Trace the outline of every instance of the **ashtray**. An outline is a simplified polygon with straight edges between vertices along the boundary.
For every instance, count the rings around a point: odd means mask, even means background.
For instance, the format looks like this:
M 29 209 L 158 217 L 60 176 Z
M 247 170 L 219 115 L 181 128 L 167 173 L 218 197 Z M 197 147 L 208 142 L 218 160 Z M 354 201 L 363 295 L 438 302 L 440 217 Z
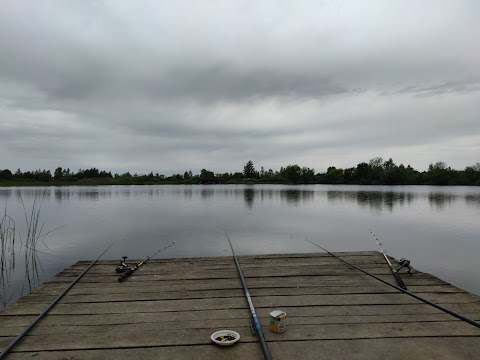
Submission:
M 232 345 L 237 342 L 240 338 L 240 334 L 236 332 L 231 330 L 221 330 L 214 332 L 211 336 L 211 340 L 218 345 L 223 346 L 228 346 Z

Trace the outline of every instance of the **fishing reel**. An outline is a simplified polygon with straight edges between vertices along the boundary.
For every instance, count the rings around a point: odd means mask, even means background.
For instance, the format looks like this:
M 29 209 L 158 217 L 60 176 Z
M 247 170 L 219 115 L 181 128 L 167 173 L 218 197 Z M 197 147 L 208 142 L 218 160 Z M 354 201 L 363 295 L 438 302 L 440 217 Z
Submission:
M 396 270 L 397 272 L 403 268 L 405 268 L 404 267 L 408 269 L 408 273 L 411 275 L 413 274 L 411 273 L 412 267 L 410 265 L 410 261 L 404 258 L 401 258 L 399 261 L 399 263 L 400 267 Z
M 115 272 L 121 273 L 129 269 L 130 269 L 130 264 L 129 266 L 126 262 L 127 256 L 123 256 L 122 259 L 124 260 L 120 260 L 119 266 L 118 264 L 115 270 L 117 271 Z

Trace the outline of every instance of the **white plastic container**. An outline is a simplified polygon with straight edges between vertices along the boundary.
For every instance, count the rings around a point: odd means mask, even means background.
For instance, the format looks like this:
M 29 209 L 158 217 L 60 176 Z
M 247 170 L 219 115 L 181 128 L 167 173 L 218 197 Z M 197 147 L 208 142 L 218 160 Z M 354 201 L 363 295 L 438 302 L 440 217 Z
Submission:
M 231 330 L 219 330 L 221 331 L 214 332 L 211 336 L 211 340 L 218 345 L 223 346 L 228 346 L 232 345 L 237 342 L 240 338 L 240 337 L 239 333 Z

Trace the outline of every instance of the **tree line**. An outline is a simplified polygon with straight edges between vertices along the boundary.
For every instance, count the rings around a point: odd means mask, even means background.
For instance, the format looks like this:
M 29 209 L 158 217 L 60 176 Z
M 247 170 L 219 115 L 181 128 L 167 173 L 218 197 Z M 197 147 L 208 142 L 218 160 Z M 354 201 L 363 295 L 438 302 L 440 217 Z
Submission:
M 376 157 L 367 162 L 363 162 L 354 167 L 344 169 L 331 166 L 324 172 L 315 173 L 315 169 L 296 165 L 288 165 L 276 171 L 262 167 L 258 170 L 250 159 L 244 166 L 242 171 L 231 173 L 217 173 L 203 168 L 199 174 L 193 174 L 191 170 L 169 176 L 151 172 L 147 174 L 132 174 L 128 172 L 120 174 L 92 168 L 75 172 L 59 167 L 52 174 L 50 170 L 41 169 L 23 172 L 19 169 L 13 173 L 8 169 L 0 170 L 0 185 L 42 185 L 46 184 L 57 185 L 93 185 L 174 184 L 223 183 L 228 184 L 251 183 L 298 184 L 350 184 L 373 185 L 469 185 L 480 186 L 480 162 L 468 167 L 463 170 L 456 170 L 449 167 L 443 162 L 429 164 L 428 170 L 421 172 L 416 170 L 409 165 L 395 164 L 391 158 L 385 161 L 380 157 Z

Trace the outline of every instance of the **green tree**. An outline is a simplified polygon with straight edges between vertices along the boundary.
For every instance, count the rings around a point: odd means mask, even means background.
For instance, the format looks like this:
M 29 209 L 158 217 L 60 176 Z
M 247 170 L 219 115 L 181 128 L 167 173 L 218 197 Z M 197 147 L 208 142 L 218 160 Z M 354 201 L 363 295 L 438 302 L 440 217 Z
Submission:
M 214 177 L 214 173 L 208 170 L 204 169 L 202 169 L 200 175 L 200 179 L 204 179 Z
M 3 169 L 5 170 L 0 170 L 0 180 L 12 180 L 13 176 L 13 175 L 9 169 Z
M 63 171 L 62 167 L 58 167 L 54 172 L 54 179 L 57 180 L 61 180 L 63 176 Z
M 296 183 L 300 182 L 302 175 L 302 170 L 299 165 L 294 164 L 296 165 L 289 165 L 284 168 L 282 167 L 280 171 L 280 174 L 287 182 L 292 183 Z
M 448 185 L 450 182 L 450 168 L 447 168 L 446 162 L 442 162 L 440 161 L 434 164 L 430 164 L 428 170 L 427 175 L 429 183 L 433 184 L 434 185 Z
M 332 184 L 340 184 L 344 182 L 344 173 L 342 169 L 336 169 L 336 168 L 332 166 L 327 169 L 327 172 L 324 177 L 326 182 Z
M 364 162 L 358 164 L 356 168 L 354 177 L 355 177 L 357 183 L 362 184 L 369 184 L 370 182 L 370 175 L 371 169 L 370 165 Z
M 315 170 L 307 167 L 303 167 L 301 171 L 301 176 L 303 184 L 304 183 L 309 183 L 314 182 L 315 176 Z
M 480 163 L 476 163 L 476 164 L 466 167 L 464 171 L 465 176 L 466 180 L 466 184 L 471 185 L 480 185 Z
M 250 160 L 245 164 L 243 172 L 244 178 L 258 178 L 253 162 Z

